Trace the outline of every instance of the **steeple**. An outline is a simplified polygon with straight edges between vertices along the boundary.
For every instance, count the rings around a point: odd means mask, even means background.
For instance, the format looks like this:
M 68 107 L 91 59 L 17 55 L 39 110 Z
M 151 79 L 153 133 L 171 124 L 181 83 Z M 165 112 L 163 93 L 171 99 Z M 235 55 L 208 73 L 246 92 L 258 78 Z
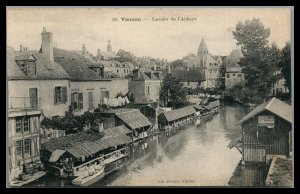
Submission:
M 198 53 L 197 54 L 198 56 L 202 56 L 208 54 L 208 50 L 205 42 L 203 38 L 203 36 L 200 44 L 200 45 L 198 49 Z

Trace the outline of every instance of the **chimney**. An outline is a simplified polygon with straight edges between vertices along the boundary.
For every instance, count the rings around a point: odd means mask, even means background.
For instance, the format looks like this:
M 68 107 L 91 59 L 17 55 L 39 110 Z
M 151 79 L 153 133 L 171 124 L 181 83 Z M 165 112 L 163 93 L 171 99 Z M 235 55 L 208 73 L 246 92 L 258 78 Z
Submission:
M 86 49 L 85 44 L 83 44 L 82 49 L 82 54 L 86 54 Z
M 108 40 L 107 51 L 108 52 L 112 52 L 112 49 L 111 42 L 112 41 Z
M 169 64 L 167 67 L 167 72 L 170 73 L 171 73 L 171 68 Z
M 139 79 L 140 77 L 139 70 L 138 69 L 134 69 L 133 72 L 133 79 Z
M 43 30 L 41 34 L 42 36 L 42 50 L 41 48 L 42 54 L 43 52 L 52 63 L 54 61 L 53 50 L 53 41 L 52 32 L 46 32 L 46 28 L 44 27 L 43 26 Z
M 100 57 L 101 53 L 101 49 L 97 49 L 97 57 Z
M 24 46 L 20 45 L 20 52 L 23 52 L 23 47 Z
M 156 65 L 154 65 L 154 71 L 156 71 Z

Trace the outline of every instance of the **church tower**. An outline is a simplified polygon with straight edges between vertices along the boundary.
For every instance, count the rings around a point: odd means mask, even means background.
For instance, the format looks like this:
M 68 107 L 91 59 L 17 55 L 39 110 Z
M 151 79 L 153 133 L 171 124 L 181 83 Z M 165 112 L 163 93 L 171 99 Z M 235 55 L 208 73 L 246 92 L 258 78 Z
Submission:
M 208 50 L 205 42 L 203 38 L 203 36 L 200 44 L 200 45 L 198 49 L 198 51 L 197 55 L 199 56 L 203 56 L 208 54 Z
M 112 49 L 111 42 L 112 41 L 108 40 L 107 51 L 108 52 L 112 52 Z

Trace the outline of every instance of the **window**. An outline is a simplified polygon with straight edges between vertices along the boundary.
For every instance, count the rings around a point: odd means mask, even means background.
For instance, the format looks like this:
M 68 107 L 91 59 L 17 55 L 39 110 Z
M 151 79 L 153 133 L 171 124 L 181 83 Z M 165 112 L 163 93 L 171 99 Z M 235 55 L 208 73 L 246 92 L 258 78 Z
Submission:
M 230 74 L 227 74 L 227 78 L 231 77 L 230 76 Z
M 25 139 L 24 144 L 24 153 L 25 157 L 27 157 L 31 156 L 31 140 L 29 139 Z
M 16 141 L 16 156 L 22 157 L 23 153 L 22 155 L 22 145 L 23 143 L 21 139 L 20 141 Z
M 241 74 L 238 74 L 238 77 L 241 77 Z
M 126 73 L 126 69 L 124 69 L 124 73 Z
M 235 74 L 231 74 L 234 76 L 235 76 Z
M 119 73 L 119 69 L 117 69 L 117 73 Z
M 150 93 L 150 86 L 146 86 L 146 94 L 149 95 Z
M 29 132 L 30 130 L 30 118 L 29 117 L 25 117 L 24 120 L 24 132 Z
M 75 92 L 77 93 L 72 93 L 71 96 L 71 104 L 74 110 L 79 110 L 83 109 L 83 93 L 81 93 Z
M 23 62 L 19 62 L 18 64 L 21 69 L 24 73 L 26 75 L 28 75 L 28 68 L 27 61 L 21 61 Z
M 93 101 L 93 93 L 94 92 L 90 91 L 89 90 L 88 95 L 89 109 L 93 109 L 94 108 Z
M 66 103 L 67 101 L 67 87 L 62 87 L 58 86 L 60 87 L 55 87 L 54 93 L 55 91 L 54 98 L 54 104 L 62 103 Z
M 16 133 L 21 133 L 22 131 L 21 132 L 22 126 L 22 118 L 16 118 Z

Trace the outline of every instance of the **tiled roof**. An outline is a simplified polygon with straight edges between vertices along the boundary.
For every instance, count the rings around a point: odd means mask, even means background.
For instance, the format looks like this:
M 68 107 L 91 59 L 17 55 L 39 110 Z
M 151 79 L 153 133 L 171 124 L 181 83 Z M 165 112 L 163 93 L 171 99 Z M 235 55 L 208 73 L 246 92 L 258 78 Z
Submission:
M 242 123 L 248 120 L 258 114 L 266 110 L 267 110 L 273 113 L 279 117 L 285 120 L 290 123 L 292 123 L 292 107 L 284 102 L 281 101 L 274 97 L 268 101 L 265 102 L 258 106 L 249 113 L 242 119 L 238 122 L 238 124 Z
M 89 65 L 97 65 L 97 63 L 86 57 L 80 53 L 65 50 L 63 49 L 55 48 L 53 49 L 54 55 L 54 61 L 60 64 L 63 68 L 69 75 L 71 78 L 71 80 L 78 81 L 85 81 L 100 80 L 104 80 L 98 74 L 89 68 Z
M 89 156 L 107 148 L 112 147 L 114 147 L 118 145 L 122 145 L 127 144 L 131 142 L 130 138 L 127 135 L 123 134 L 117 134 L 113 136 L 108 136 L 101 138 L 102 137 L 98 134 L 88 134 L 84 132 L 80 132 L 82 133 L 78 133 L 65 136 L 51 139 L 43 144 L 42 145 L 44 148 L 51 152 L 53 152 L 58 149 L 63 150 L 69 153 L 75 157 L 76 158 L 84 157 Z
M 171 74 L 176 77 L 179 78 L 181 82 L 195 82 L 204 81 L 206 80 L 205 75 L 205 73 L 203 69 L 197 68 L 190 68 L 189 67 L 188 72 L 186 68 L 178 68 L 176 69 L 171 69 Z
M 138 70 L 134 70 L 134 71 L 138 71 L 139 75 L 140 73 L 140 77 L 139 79 L 135 78 L 133 79 L 136 80 L 158 80 L 160 79 L 153 74 L 157 71 L 153 71 L 152 69 L 148 68 L 139 68 Z
M 194 107 L 195 106 L 186 106 L 188 107 L 179 108 L 181 109 L 176 109 L 166 112 L 162 113 L 165 117 L 168 122 L 176 120 L 184 117 L 189 116 L 196 113 L 196 111 Z
M 120 125 L 122 126 L 112 127 L 114 128 L 105 129 L 104 132 L 105 136 L 114 136 L 120 134 L 124 134 L 126 135 L 131 133 L 133 132 L 129 130 L 125 125 Z
M 119 118 L 128 126 L 133 130 L 134 129 L 136 129 L 153 125 L 149 120 L 149 119 L 142 114 L 139 110 L 133 109 L 128 109 L 127 111 L 123 111 L 117 112 L 115 113 L 118 118 Z
M 8 78 L 11 79 L 37 80 L 44 79 L 70 79 L 70 77 L 62 67 L 58 64 L 54 62 L 50 62 L 43 53 L 34 52 L 28 53 L 15 52 L 11 49 L 7 51 L 10 57 L 8 57 L 7 64 L 7 70 Z M 20 68 L 15 61 L 16 59 L 20 60 L 24 60 L 28 59 L 31 58 L 36 59 L 35 63 L 36 65 L 36 74 L 34 75 L 25 75 L 23 71 Z

